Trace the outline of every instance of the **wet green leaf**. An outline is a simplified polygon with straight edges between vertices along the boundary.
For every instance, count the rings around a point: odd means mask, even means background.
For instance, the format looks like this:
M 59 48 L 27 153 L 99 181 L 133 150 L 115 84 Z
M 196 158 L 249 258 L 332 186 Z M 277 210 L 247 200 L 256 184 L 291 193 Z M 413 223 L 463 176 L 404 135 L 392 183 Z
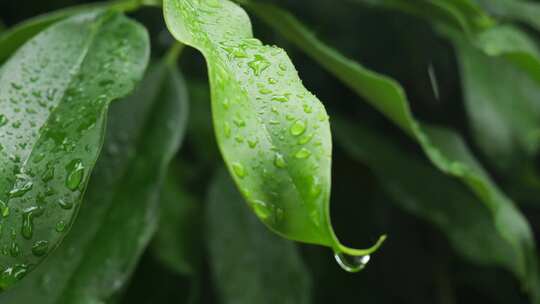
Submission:
M 443 172 L 459 179 L 470 188 L 485 205 L 490 213 L 500 236 L 509 244 L 517 259 L 515 272 L 529 291 L 538 283 L 538 272 L 534 239 L 528 223 L 521 213 L 507 196 L 501 192 L 476 160 L 459 135 L 449 130 L 422 125 L 413 117 L 403 88 L 392 79 L 378 74 L 367 69 L 355 62 L 346 58 L 320 41 L 296 19 L 291 15 L 271 5 L 259 4 L 248 5 L 266 22 L 295 44 L 358 94 L 420 144 L 426 154 L 433 164 Z
M 69 8 L 41 15 L 25 21 L 1 33 L 0 34 L 0 63 L 4 62 L 7 59 L 21 46 L 27 41 L 46 28 L 51 25 L 70 16 L 81 13 L 96 10 L 106 5 L 100 4 L 91 4 L 89 5 L 83 5 Z
M 242 198 L 231 178 L 222 170 L 216 177 L 210 189 L 206 216 L 207 220 L 207 240 L 213 277 L 224 304 L 233 303 L 237 304 L 250 303 L 277 303 L 304 304 L 311 303 L 311 279 L 294 244 L 287 240 L 281 239 L 268 231 L 244 205 Z
M 128 94 L 140 79 L 146 66 L 149 53 L 149 43 L 145 29 L 120 14 L 108 11 L 100 11 L 78 15 L 53 25 L 26 43 L 5 64 L 0 75 L 0 206 L 2 210 L 0 244 L 0 288 L 7 288 L 43 260 L 46 255 L 57 246 L 67 232 L 79 208 L 81 199 L 100 150 L 103 139 L 106 113 L 109 103 Z
M 303 86 L 293 65 L 284 51 L 276 47 L 266 46 L 252 36 L 250 20 L 241 8 L 227 0 L 199 1 L 165 0 L 164 5 L 164 15 L 169 29 L 178 40 L 200 50 L 207 61 L 212 93 L 213 120 L 219 146 L 228 168 L 245 199 L 256 214 L 268 227 L 283 236 L 294 240 L 328 246 L 336 251 L 358 256 L 369 254 L 377 249 L 383 238 L 374 247 L 364 250 L 348 248 L 340 244 L 334 233 L 330 222 L 329 209 L 331 162 L 331 137 L 327 114 L 320 101 Z
M 156 229 L 159 213 L 159 194 L 169 161 L 176 152 L 184 132 L 187 112 L 186 105 L 187 100 L 183 82 L 176 70 L 163 63 L 153 67 L 137 92 L 132 96 L 113 105 L 109 119 L 105 145 L 93 175 L 78 218 L 61 246 L 34 272 L 30 274 L 17 286 L 0 297 L 0 301 L 8 303 L 97 303 L 106 302 L 123 288 L 140 256 Z

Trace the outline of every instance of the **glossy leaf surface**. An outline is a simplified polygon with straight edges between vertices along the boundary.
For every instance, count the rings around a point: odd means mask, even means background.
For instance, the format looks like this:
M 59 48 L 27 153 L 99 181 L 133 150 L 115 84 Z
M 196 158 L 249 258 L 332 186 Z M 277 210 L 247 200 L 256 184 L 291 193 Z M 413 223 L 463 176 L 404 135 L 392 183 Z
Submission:
M 311 280 L 294 243 L 280 238 L 268 231 L 244 205 L 242 197 L 229 176 L 225 172 L 221 172 L 216 177 L 210 189 L 206 217 L 207 221 L 207 240 L 213 277 L 224 304 L 275 303 L 306 304 L 311 302 L 310 298 Z
M 148 75 L 134 95 L 113 105 L 109 119 L 104 150 L 96 166 L 78 218 L 61 246 L 34 272 L 30 274 L 17 286 L 0 297 L 0 302 L 13 303 L 89 303 L 108 302 L 115 295 L 121 291 L 134 268 L 140 256 L 156 229 L 159 216 L 159 195 L 169 162 L 177 150 L 184 132 L 187 111 L 185 86 L 177 71 L 168 65 L 158 64 L 151 69 Z
M 201 1 L 191 1 L 165 0 L 164 5 L 165 18 L 169 29 L 178 40 L 201 50 L 207 62 L 212 92 L 212 106 L 214 126 L 219 146 L 228 168 L 245 199 L 260 219 L 274 231 L 290 239 L 332 247 L 336 251 L 354 255 L 364 255 L 373 252 L 381 242 L 366 250 L 351 249 L 341 245 L 335 236 L 330 223 L 329 208 L 331 163 L 331 137 L 327 114 L 320 101 L 303 86 L 293 65 L 284 51 L 276 47 L 266 46 L 252 36 L 250 20 L 241 8 L 227 0 Z
M 403 88 L 393 80 L 369 70 L 357 63 L 346 58 L 320 41 L 296 19 L 291 15 L 271 5 L 259 4 L 249 4 L 251 8 L 266 22 L 313 58 L 325 68 L 366 100 L 371 105 L 378 110 L 401 128 L 410 136 L 417 141 L 433 164 L 443 172 L 459 179 L 468 186 L 485 205 L 491 214 L 494 223 L 500 236 L 509 244 L 517 259 L 515 272 L 525 285 L 529 287 L 529 292 L 538 282 L 538 272 L 535 251 L 535 243 L 528 222 L 507 196 L 499 190 L 474 157 L 458 134 L 448 130 L 422 125 L 413 117 Z
M 146 30 L 136 23 L 117 13 L 100 11 L 75 16 L 52 26 L 25 44 L 4 64 L 0 77 L 0 199 L 2 231 L 0 237 L 0 288 L 8 287 L 43 260 L 46 255 L 57 246 L 67 232 L 79 208 L 81 199 L 100 150 L 103 139 L 106 113 L 109 103 L 130 93 L 143 74 L 149 53 L 149 44 Z
M 27 20 L 5 31 L 0 34 L 0 63 L 4 62 L 7 59 L 21 46 L 27 41 L 46 28 L 54 23 L 73 15 L 89 11 L 104 5 L 84 5 L 77 7 L 69 8 L 46 14 Z

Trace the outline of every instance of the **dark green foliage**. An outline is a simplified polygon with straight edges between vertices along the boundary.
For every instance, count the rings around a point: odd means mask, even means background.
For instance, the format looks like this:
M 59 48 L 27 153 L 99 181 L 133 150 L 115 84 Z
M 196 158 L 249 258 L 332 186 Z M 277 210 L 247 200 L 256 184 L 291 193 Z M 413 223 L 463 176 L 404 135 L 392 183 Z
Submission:
M 540 303 L 540 273 L 537 243 L 540 231 L 539 176 L 540 124 L 540 3 L 523 0 L 121 0 L 102 2 L 82 0 L 0 2 L 0 303 L 225 303 L 442 303 Z

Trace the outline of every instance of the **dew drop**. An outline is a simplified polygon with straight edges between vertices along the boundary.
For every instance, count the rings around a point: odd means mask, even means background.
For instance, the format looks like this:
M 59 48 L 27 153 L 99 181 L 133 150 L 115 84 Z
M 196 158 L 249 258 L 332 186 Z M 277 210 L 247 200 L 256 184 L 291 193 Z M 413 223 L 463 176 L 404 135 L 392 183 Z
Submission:
M 308 134 L 303 136 L 298 140 L 298 144 L 303 145 L 308 143 L 312 140 L 313 136 L 313 134 Z
M 65 221 L 61 220 L 56 224 L 55 230 L 60 233 L 61 232 L 65 231 L 66 227 L 66 225 Z
M 0 200 L 0 215 L 5 218 L 5 217 L 9 216 L 9 208 L 7 204 L 4 201 Z
M 74 204 L 70 201 L 67 201 L 63 199 L 59 199 L 58 202 L 59 206 L 63 209 L 68 210 L 72 209 L 73 205 Z
M 29 269 L 28 265 L 24 264 L 18 264 L 11 267 L 8 267 L 1 272 L 0 275 L 0 290 L 4 290 L 15 283 L 23 278 L 27 273 Z
M 22 215 L 23 220 L 22 223 L 21 232 L 22 236 L 26 239 L 31 239 L 33 235 L 34 228 L 34 224 L 33 222 L 35 217 L 42 215 L 44 211 L 43 208 L 38 207 L 34 206 L 29 208 L 25 210 L 24 211 Z
M 258 76 L 272 64 L 262 56 L 260 55 L 255 55 L 255 59 L 251 61 L 247 64 L 257 77 Z
M 290 129 L 290 133 L 294 136 L 298 136 L 304 133 L 306 129 L 306 122 L 302 120 L 296 120 L 292 125 Z
M 258 145 L 258 139 L 251 139 L 249 140 L 248 141 L 248 146 L 253 149 L 254 148 Z
M 6 116 L 2 114 L 0 114 L 0 127 L 1 127 L 7 124 L 8 122 L 8 120 Z
M 77 160 L 72 161 L 66 168 L 68 172 L 65 183 L 66 187 L 72 191 L 73 191 L 77 190 L 81 183 L 83 179 L 84 175 L 84 167 L 81 160 L 77 158 Z
M 273 101 L 284 102 L 288 102 L 289 100 L 289 98 L 287 96 L 283 95 L 275 95 L 277 96 L 273 96 L 272 99 Z
M 231 128 L 229 123 L 227 122 L 225 122 L 224 125 L 224 134 L 226 138 L 230 138 L 231 134 Z
M 32 252 L 35 256 L 39 257 L 43 256 L 47 253 L 49 245 L 49 242 L 45 240 L 41 240 L 35 242 L 32 247 Z
M 305 159 L 311 156 L 311 152 L 305 148 L 303 148 L 296 152 L 295 157 L 299 159 Z
M 334 255 L 336 261 L 341 268 L 346 271 L 351 273 L 360 271 L 364 269 L 370 260 L 370 255 L 357 256 L 353 256 L 342 253 L 337 253 L 337 251 Z
M 272 214 L 271 210 L 270 210 L 265 202 L 258 200 L 253 200 L 251 205 L 256 215 L 263 220 L 265 220 L 269 218 Z
M 287 164 L 282 154 L 280 153 L 276 153 L 275 156 L 274 161 L 274 165 L 278 168 L 283 168 L 287 167 Z
M 232 164 L 232 168 L 236 176 L 240 178 L 244 178 L 247 174 L 245 169 L 243 165 L 237 162 L 236 162 Z

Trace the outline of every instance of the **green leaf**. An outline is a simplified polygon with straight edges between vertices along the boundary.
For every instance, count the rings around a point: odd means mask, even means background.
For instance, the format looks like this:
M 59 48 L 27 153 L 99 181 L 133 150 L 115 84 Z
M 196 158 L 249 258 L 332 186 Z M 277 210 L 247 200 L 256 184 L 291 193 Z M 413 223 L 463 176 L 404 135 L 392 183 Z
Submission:
M 280 238 L 266 230 L 252 213 L 244 206 L 242 197 L 235 188 L 233 180 L 222 170 L 213 181 L 209 194 L 207 212 L 207 237 L 213 280 L 217 286 L 223 303 L 234 303 L 238 304 L 249 303 L 286 303 L 305 304 L 310 303 L 311 280 L 294 243 Z
M 197 269 L 201 255 L 200 248 L 200 236 L 196 231 L 201 231 L 202 213 L 200 202 L 183 188 L 181 180 L 175 172 L 175 166 L 170 167 L 168 177 L 163 186 L 160 198 L 160 216 L 159 227 L 152 241 L 152 251 L 157 258 L 164 265 L 178 273 L 184 275 L 194 275 Z
M 0 301 L 8 303 L 98 303 L 105 302 L 122 289 L 143 251 L 156 229 L 159 213 L 159 194 L 170 160 L 176 152 L 183 136 L 187 112 L 186 105 L 187 99 L 182 78 L 174 68 L 163 63 L 153 67 L 135 95 L 114 104 L 111 111 L 104 150 L 96 166 L 79 216 L 63 243 L 36 271 L 30 274 L 17 286 L 0 297 Z
M 540 53 L 537 47 L 526 34 L 515 27 L 508 25 L 496 23 L 493 19 L 489 18 L 485 12 L 471 0 L 441 0 L 433 1 L 417 0 L 413 1 L 405 0 L 363 0 L 358 2 L 367 2 L 373 5 L 395 9 L 427 19 L 436 25 L 440 32 L 447 35 L 451 32 L 461 33 L 474 45 L 490 56 L 501 56 L 527 72 L 540 84 Z
M 465 32 L 472 35 L 476 32 L 493 25 L 493 21 L 488 15 L 484 13 L 478 5 L 469 0 L 353 0 L 356 2 L 367 4 L 372 6 L 398 10 L 427 20 L 433 22 L 437 22 Z
M 439 171 L 428 163 L 419 159 L 411 153 L 406 152 L 382 133 L 361 124 L 348 122 L 340 119 L 333 119 L 333 127 L 337 142 L 353 157 L 369 167 L 375 174 L 382 187 L 399 207 L 431 223 L 442 231 L 448 238 L 453 248 L 463 257 L 479 265 L 494 266 L 500 266 L 519 276 L 519 266 L 516 257 L 516 252 L 511 249 L 511 245 L 498 233 L 493 220 L 485 206 L 480 203 L 478 198 L 463 184 Z
M 207 61 L 212 92 L 212 104 L 213 118 L 218 144 L 226 164 L 241 192 L 259 218 L 271 229 L 281 235 L 293 240 L 328 246 L 339 252 L 359 256 L 371 253 L 379 247 L 384 237 L 373 247 L 365 250 L 348 248 L 340 243 L 334 233 L 330 221 L 329 208 L 331 169 L 331 137 L 327 114 L 320 101 L 303 86 L 293 65 L 284 51 L 276 47 L 266 46 L 252 36 L 250 20 L 241 8 L 227 0 L 199 1 L 165 0 L 164 5 L 164 15 L 169 29 L 178 40 L 200 50 Z
M 501 192 L 476 160 L 463 141 L 459 136 L 451 131 L 422 125 L 413 117 L 403 88 L 393 80 L 366 69 L 359 64 L 346 58 L 320 41 L 293 16 L 271 5 L 253 3 L 248 5 L 254 12 L 286 38 L 295 44 L 358 94 L 419 143 L 432 163 L 443 172 L 459 179 L 470 188 L 485 205 L 490 213 L 500 236 L 509 244 L 516 257 L 516 273 L 527 289 L 537 285 L 538 279 L 538 272 L 534 239 L 528 223 L 524 217 L 507 196 Z
M 514 0 L 474 0 L 477 2 L 489 12 L 497 17 L 514 21 L 520 21 L 528 24 L 540 32 L 540 4 L 534 1 Z
M 23 22 L 5 31 L 0 34 L 0 63 L 4 62 L 7 59 L 21 46 L 27 41 L 46 28 L 51 25 L 70 16 L 85 12 L 90 12 L 106 6 L 102 4 L 90 4 L 88 5 L 84 5 L 68 8 L 38 16 Z
M 143 74 L 149 54 L 149 43 L 146 30 L 138 24 L 117 13 L 102 11 L 78 15 L 56 24 L 41 33 L 21 47 L 3 67 L 0 76 L 0 141 L 0 205 L 2 210 L 0 246 L 3 253 L 0 257 L 0 288 L 7 288 L 42 261 L 48 253 L 57 246 L 69 229 L 79 209 L 81 199 L 102 145 L 107 110 L 109 103 L 130 93 Z
M 462 40 L 456 38 L 453 43 L 456 47 L 460 64 L 465 103 L 476 142 L 497 167 L 509 173 L 518 168 L 530 166 L 534 161 L 540 147 L 540 106 L 537 101 L 540 94 L 540 86 L 524 72 L 513 65 L 499 58 L 488 57 Z

